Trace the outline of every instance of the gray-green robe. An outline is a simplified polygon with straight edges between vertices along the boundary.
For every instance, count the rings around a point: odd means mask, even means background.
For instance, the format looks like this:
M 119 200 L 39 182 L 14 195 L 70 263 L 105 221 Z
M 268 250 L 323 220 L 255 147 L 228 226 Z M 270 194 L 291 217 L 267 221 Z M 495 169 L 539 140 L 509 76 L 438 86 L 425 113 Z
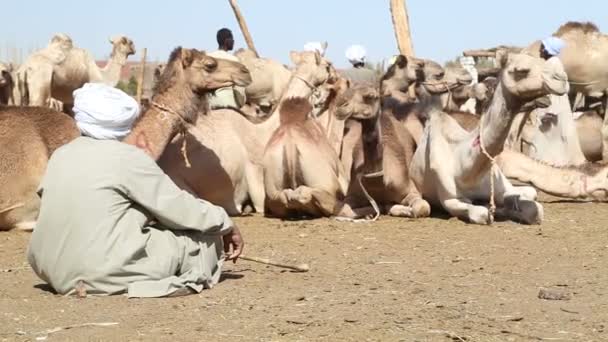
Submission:
M 121 142 L 81 137 L 55 151 L 50 160 L 39 191 L 42 195 L 41 209 L 36 227 L 33 232 L 28 251 L 28 261 L 37 275 L 48 283 L 60 294 L 72 294 L 78 281 L 83 281 L 88 294 L 117 294 L 127 292 L 129 297 L 161 297 L 187 287 L 199 292 L 204 288 L 210 288 L 218 282 L 221 270 L 222 236 L 230 231 L 233 224 L 223 209 L 195 197 L 179 189 L 148 155 L 138 148 Z M 151 220 L 159 222 L 152 227 Z

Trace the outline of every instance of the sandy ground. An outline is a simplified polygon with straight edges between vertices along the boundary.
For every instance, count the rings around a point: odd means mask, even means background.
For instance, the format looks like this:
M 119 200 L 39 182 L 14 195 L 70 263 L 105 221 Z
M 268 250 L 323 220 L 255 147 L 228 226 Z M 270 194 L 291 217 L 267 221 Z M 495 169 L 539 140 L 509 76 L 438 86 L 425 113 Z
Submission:
M 608 236 L 604 216 L 608 215 L 608 204 L 568 203 L 545 197 L 545 222 L 540 226 L 526 226 L 505 222 L 490 227 L 469 225 L 454 219 L 437 218 L 412 220 L 383 217 L 374 224 L 341 223 L 327 219 L 308 221 L 286 222 L 255 217 L 237 219 L 247 241 L 246 254 L 287 262 L 311 264 L 310 273 L 296 273 L 245 261 L 227 267 L 223 281 L 215 288 L 194 296 L 159 299 L 128 299 L 122 296 L 84 299 L 66 298 L 52 294 L 26 266 L 25 255 L 29 234 L 16 232 L 0 233 L 0 341 L 164 340 L 247 341 L 343 340 L 366 341 L 595 341 L 608 340 Z M 546 300 L 537 298 L 541 288 L 569 296 L 569 300 Z M 118 323 L 108 327 L 84 326 L 48 333 L 52 328 L 99 322 Z

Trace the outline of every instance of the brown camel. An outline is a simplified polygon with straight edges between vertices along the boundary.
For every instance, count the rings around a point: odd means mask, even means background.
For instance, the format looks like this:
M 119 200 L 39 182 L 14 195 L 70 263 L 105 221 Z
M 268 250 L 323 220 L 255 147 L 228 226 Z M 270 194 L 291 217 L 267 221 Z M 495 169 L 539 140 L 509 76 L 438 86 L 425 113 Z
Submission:
M 335 214 L 341 205 L 348 184 L 344 170 L 338 156 L 326 137 L 326 133 L 320 124 L 311 117 L 313 108 L 309 101 L 303 98 L 291 98 L 282 101 L 279 107 L 280 125 L 268 142 L 265 149 L 263 162 L 264 168 L 264 180 L 266 196 L 265 214 L 279 218 L 296 217 L 302 215 L 314 217 L 331 216 Z
M 223 207 L 229 215 L 241 215 L 244 205 L 251 201 L 256 212 L 263 213 L 265 197 L 262 163 L 265 146 L 273 133 L 280 125 L 280 117 L 276 111 L 261 123 L 254 123 L 237 111 L 229 109 L 212 110 L 206 115 L 200 115 L 195 126 L 189 128 L 186 138 L 188 155 L 192 157 L 192 168 L 186 167 L 180 157 L 180 152 L 184 138 L 175 139 L 167 148 L 166 152 L 159 161 L 162 168 L 176 181 L 177 185 L 201 198 Z M 309 98 L 318 91 L 319 86 L 331 80 L 331 75 L 335 73 L 330 63 L 321 57 L 317 52 L 291 52 L 290 57 L 295 68 L 287 87 L 283 92 L 283 98 L 298 97 Z
M 397 115 L 404 113 L 400 111 L 410 102 L 404 93 L 418 78 L 423 69 L 423 64 L 399 55 L 396 61 L 382 77 L 380 93 L 384 95 L 382 100 L 378 95 L 375 99 L 378 104 L 382 101 L 382 110 L 378 115 L 359 115 L 355 113 L 349 118 L 342 151 L 342 159 L 351 175 L 349 188 L 345 203 L 338 216 L 354 219 L 369 215 L 377 209 L 392 216 L 407 217 L 424 217 L 430 215 L 430 206 L 421 196 L 413 182 L 409 177 L 409 166 L 415 150 L 415 142 L 407 126 L 398 120 Z M 369 197 L 373 198 L 380 208 L 374 208 L 369 206 Z M 367 176 L 371 174 L 376 174 L 375 178 Z M 375 98 L 368 95 L 369 101 Z M 405 98 L 408 103 L 402 103 Z
M 39 208 L 39 200 L 36 191 L 52 151 L 81 135 L 75 123 L 69 116 L 47 108 L 37 107 L 8 107 L 0 109 L 0 144 L 7 147 L 0 151 L 0 196 L 0 229 L 5 230 L 14 228 L 33 229 Z M 197 50 L 177 48 L 172 53 L 168 65 L 158 84 L 149 109 L 141 115 L 126 141 L 136 141 L 139 146 L 147 148 L 158 158 L 166 145 L 186 122 L 194 122 L 201 108 L 206 108 L 205 94 L 209 91 L 234 84 L 245 85 L 250 81 L 249 73 L 243 65 L 234 62 L 214 59 Z

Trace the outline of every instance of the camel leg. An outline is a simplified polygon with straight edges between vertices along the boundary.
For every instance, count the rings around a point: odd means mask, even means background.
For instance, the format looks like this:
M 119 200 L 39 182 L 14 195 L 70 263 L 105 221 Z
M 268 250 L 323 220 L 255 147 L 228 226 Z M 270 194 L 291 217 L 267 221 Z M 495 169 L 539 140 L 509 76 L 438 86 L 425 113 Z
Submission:
M 335 196 L 323 190 L 312 188 L 305 186 L 299 186 L 294 192 L 292 197 L 288 200 L 294 201 L 301 205 L 303 211 L 314 216 L 332 216 L 337 213 L 338 201 Z
M 352 205 L 347 202 L 341 207 L 337 215 L 339 217 L 344 217 L 352 219 L 356 219 L 363 218 L 373 217 L 376 213 L 373 207 L 370 206 L 356 207 Z
M 14 228 L 19 230 L 32 231 L 36 224 L 40 206 L 40 198 L 36 193 L 32 193 L 26 202 L 22 205 L 8 211 L 0 213 L 0 231 Z
M 245 173 L 245 178 L 246 176 L 249 191 L 249 195 L 252 203 L 257 213 L 264 213 L 265 194 L 264 183 L 264 172 L 261 167 L 250 164 L 246 166 Z
M 271 194 L 267 194 L 265 201 L 265 205 L 266 209 L 265 214 L 273 217 L 282 218 L 287 218 L 289 215 L 289 202 L 288 198 L 290 189 L 285 190 L 277 192 Z
M 471 223 L 480 224 L 487 224 L 489 215 L 488 208 L 481 206 L 477 206 L 459 199 L 455 198 L 451 198 L 440 201 L 445 210 L 453 216 L 463 219 L 468 219 Z
M 544 214 L 543 207 L 534 200 L 536 197 L 536 190 L 531 187 L 514 187 L 501 171 L 495 177 L 495 192 L 497 208 L 497 214 L 518 222 L 529 224 L 541 224 Z
M 608 161 L 608 115 L 605 114 L 608 113 L 608 90 L 606 90 L 605 92 L 604 90 L 603 100 L 604 110 L 605 112 L 604 119 L 601 131 L 602 137 L 602 160 L 604 161 Z
M 52 75 L 52 68 L 42 67 L 33 72 L 29 71 L 27 84 L 29 96 L 29 103 L 26 105 L 33 106 L 48 107 L 52 103 L 49 103 L 51 97 Z

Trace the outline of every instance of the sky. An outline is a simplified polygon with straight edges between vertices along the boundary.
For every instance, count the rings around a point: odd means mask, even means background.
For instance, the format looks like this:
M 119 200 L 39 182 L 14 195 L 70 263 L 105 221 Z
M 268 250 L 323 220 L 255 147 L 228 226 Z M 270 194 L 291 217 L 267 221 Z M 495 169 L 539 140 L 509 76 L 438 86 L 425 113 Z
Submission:
M 138 50 L 146 46 L 149 60 L 165 61 L 173 47 L 180 46 L 210 51 L 218 48 L 214 36 L 219 28 L 228 27 L 235 33 L 236 49 L 246 46 L 228 0 L 183 0 L 159 1 L 107 0 L 94 2 L 85 0 L 21 0 L 2 3 L 3 16 L 0 26 L 0 58 L 6 58 L 7 46 L 19 48 L 26 52 L 34 47 L 44 47 L 55 32 L 64 32 L 71 36 L 75 44 L 92 52 L 97 59 L 107 58 L 111 49 L 108 37 L 122 33 L 133 39 Z M 415 56 L 443 62 L 456 58 L 466 49 L 493 47 L 502 44 L 524 46 L 553 32 L 563 23 L 569 20 L 592 20 L 604 31 L 608 25 L 608 0 L 510 0 L 506 1 L 484 0 L 407 0 Z M 361 44 L 368 50 L 368 61 L 379 61 L 398 52 L 390 16 L 388 0 L 238 0 L 257 49 L 262 56 L 289 63 L 289 50 L 301 50 L 307 41 L 325 41 L 329 43 L 327 57 L 338 67 L 347 66 L 344 51 L 350 44 Z M 137 62 L 140 58 L 138 54 L 129 59 Z

